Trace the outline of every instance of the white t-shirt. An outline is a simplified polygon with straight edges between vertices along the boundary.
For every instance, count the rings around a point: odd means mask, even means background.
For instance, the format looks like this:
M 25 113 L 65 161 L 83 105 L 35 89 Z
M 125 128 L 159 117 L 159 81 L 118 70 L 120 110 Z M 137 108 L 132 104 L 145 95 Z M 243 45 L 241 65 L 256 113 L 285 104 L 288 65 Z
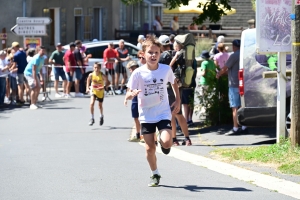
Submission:
M 6 67 L 9 63 L 6 57 L 4 60 L 0 59 L 0 77 L 7 77 L 9 73 L 9 70 L 4 70 L 6 71 L 2 72 L 2 69 Z
M 177 22 L 174 20 L 172 20 L 170 24 L 170 27 L 175 31 L 177 31 L 179 28 L 179 22 Z
M 156 30 L 161 31 L 162 29 L 162 27 L 160 23 L 156 20 L 153 21 L 153 26 L 157 27 L 156 28 Z
M 167 84 L 169 81 L 172 85 L 174 83 L 175 77 L 169 65 L 159 64 L 158 69 L 152 71 L 148 69 L 146 65 L 144 65 L 136 69 L 132 74 L 128 82 L 127 87 L 133 90 L 137 89 L 142 91 L 138 95 L 138 99 L 139 121 L 142 123 L 154 123 L 158 122 L 162 120 L 171 120 L 171 112 L 169 104 L 167 89 Z
M 139 50 L 142 50 L 142 45 L 143 44 L 139 43 L 138 42 L 137 47 Z

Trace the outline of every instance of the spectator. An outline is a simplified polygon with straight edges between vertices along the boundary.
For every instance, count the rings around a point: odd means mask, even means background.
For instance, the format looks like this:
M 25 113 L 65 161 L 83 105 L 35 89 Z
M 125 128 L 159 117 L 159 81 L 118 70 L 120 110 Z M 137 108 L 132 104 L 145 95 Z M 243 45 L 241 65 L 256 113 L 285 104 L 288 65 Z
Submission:
M 63 57 L 64 57 L 64 53 L 62 51 L 62 47 L 61 43 L 57 43 L 56 48 L 57 49 L 53 52 L 52 53 L 49 59 L 49 64 L 53 64 L 54 79 L 55 77 L 54 86 L 56 92 L 55 97 L 58 98 L 65 97 L 67 94 L 66 90 L 67 84 L 66 76 L 63 68 L 64 64 Z M 60 94 L 58 90 L 59 77 L 61 77 L 62 81 L 63 81 L 62 85 L 63 89 L 63 94 Z
M 198 27 L 196 23 L 197 17 L 194 16 L 192 19 L 193 22 L 188 26 L 188 30 L 198 30 Z
M 8 76 L 9 72 L 9 63 L 6 58 L 6 52 L 2 50 L 0 52 L 0 106 L 1 106 L 5 103 L 6 91 L 6 77 Z
M 41 47 L 37 47 L 36 51 L 37 53 L 30 62 L 29 62 L 24 71 L 24 75 L 25 75 L 28 81 L 28 83 L 31 89 L 31 102 L 30 109 L 35 110 L 42 107 L 39 105 L 37 105 L 37 103 L 39 92 L 41 88 L 41 84 L 43 81 L 43 76 L 39 76 L 42 72 L 42 68 L 44 64 L 44 59 L 45 49 L 42 45 Z
M 29 48 L 27 51 L 27 57 L 26 59 L 28 64 L 30 62 L 35 54 L 35 49 L 33 48 Z M 25 86 L 26 91 L 25 89 L 26 94 L 25 92 L 26 99 L 26 102 L 30 102 L 30 88 L 26 86 L 27 84 Z
M 233 54 L 231 54 L 224 67 L 218 72 L 216 77 L 218 78 L 223 75 L 224 75 L 227 70 L 228 72 L 228 80 L 229 92 L 228 96 L 229 96 L 230 107 L 232 108 L 233 122 L 233 129 L 226 133 L 224 134 L 228 136 L 233 135 L 237 135 L 241 133 L 248 133 L 248 130 L 246 126 L 242 126 L 242 127 L 241 131 L 238 126 L 237 117 L 237 110 L 241 105 L 240 97 L 239 92 L 239 83 L 238 74 L 239 70 L 240 50 L 240 40 L 234 40 L 232 43 Z
M 119 81 L 120 75 L 121 73 L 123 77 L 122 78 L 120 90 L 117 90 L 116 93 L 118 94 L 122 94 L 127 80 L 127 71 L 125 67 L 126 63 L 130 60 L 128 49 L 126 48 L 125 47 L 124 43 L 125 41 L 121 39 L 119 42 L 119 46 L 116 50 L 118 57 L 116 65 L 116 71 L 115 69 L 116 75 L 116 81 L 115 79 L 116 84 L 116 88 L 119 89 Z
M 17 88 L 18 88 L 16 79 L 17 75 L 17 70 L 18 70 L 17 66 L 15 66 L 13 61 L 14 53 L 15 53 L 14 49 L 10 48 L 8 48 L 7 57 L 8 62 L 10 62 L 10 66 L 9 70 L 10 72 L 9 77 L 9 81 L 11 92 L 11 103 L 12 105 L 16 105 L 17 104 L 16 99 L 17 101 Z M 7 95 L 7 97 L 9 97 L 9 93 Z M 8 87 L 8 92 L 9 92 L 9 88 Z
M 174 16 L 173 19 L 170 24 L 171 32 L 171 34 L 175 34 L 175 35 L 179 34 L 179 27 L 178 16 Z
M 104 50 L 103 57 L 104 63 L 106 70 L 106 76 L 110 75 L 111 77 L 112 82 L 111 83 L 112 87 L 111 88 L 113 93 L 116 93 L 114 92 L 115 88 L 115 75 L 114 64 L 118 58 L 118 54 L 116 50 L 114 49 L 114 45 L 112 42 L 108 44 L 108 48 Z M 109 84 L 109 80 L 107 84 L 108 86 Z
M 162 23 L 160 19 L 160 16 L 156 15 L 155 18 L 155 20 L 153 22 L 153 30 L 157 31 L 161 31 L 162 29 L 163 24 Z
M 66 94 L 67 92 L 66 98 L 72 98 L 71 94 L 70 96 L 70 91 L 72 86 L 74 71 L 75 71 L 73 67 L 76 66 L 76 62 L 75 57 L 73 53 L 75 49 L 76 46 L 75 43 L 70 43 L 69 45 L 70 49 L 66 51 L 66 52 L 63 59 L 65 64 L 65 69 L 67 73 L 67 83 Z
M 138 51 L 137 55 L 139 62 L 139 66 L 141 66 L 147 63 L 146 62 L 146 61 L 144 57 L 144 53 L 141 49 L 140 51 Z
M 202 95 L 206 94 L 206 91 L 209 85 L 211 85 L 216 73 L 216 67 L 213 61 L 209 59 L 210 57 L 209 52 L 205 50 L 203 51 L 202 52 L 201 57 L 203 60 L 201 64 L 200 71 L 200 76 L 201 74 L 200 81 L 200 95 Z
M 85 52 L 86 50 L 87 49 L 83 46 L 81 41 L 80 40 L 76 40 L 75 43 L 76 47 L 74 51 L 74 54 L 76 62 L 75 75 L 75 97 L 81 97 L 85 96 L 82 94 L 86 92 L 85 88 L 85 84 L 84 81 L 86 81 L 82 79 L 83 75 L 85 72 L 83 66 L 84 66 L 84 62 L 82 56 L 82 52 Z
M 142 50 L 142 44 L 145 40 L 145 39 L 144 35 L 139 35 L 138 37 L 138 41 L 137 39 L 138 43 L 137 46 L 139 50 Z
M 23 50 L 22 51 L 18 42 L 13 42 L 12 45 L 12 47 L 16 53 L 14 55 L 14 60 L 13 58 L 14 66 L 15 67 L 18 69 L 17 72 L 17 77 L 16 77 L 18 88 L 18 94 L 19 100 L 18 98 L 17 102 L 19 105 L 23 105 L 25 103 L 23 95 L 24 95 L 24 84 L 27 84 L 27 80 L 24 77 L 24 71 L 26 66 L 27 66 L 26 54 Z
M 172 34 L 169 36 L 170 42 L 170 48 L 173 52 L 174 49 L 173 45 L 175 41 L 174 38 L 175 40 L 175 36 L 176 35 Z
M 225 48 L 224 43 L 219 43 L 218 45 L 218 49 L 219 53 L 217 53 L 214 57 L 214 62 L 216 66 L 220 69 L 222 69 L 224 66 L 229 57 L 229 55 L 225 50 Z
M 219 53 L 218 48 L 218 44 L 220 43 L 224 43 L 225 41 L 225 37 L 221 35 L 222 36 L 218 36 L 217 41 L 213 49 L 212 50 L 212 54 L 214 55 L 218 53 Z
M 202 37 L 208 37 L 208 33 L 202 33 L 201 32 L 200 37 L 204 38 Z M 202 25 L 200 29 L 201 30 L 207 30 L 207 29 L 206 25 Z

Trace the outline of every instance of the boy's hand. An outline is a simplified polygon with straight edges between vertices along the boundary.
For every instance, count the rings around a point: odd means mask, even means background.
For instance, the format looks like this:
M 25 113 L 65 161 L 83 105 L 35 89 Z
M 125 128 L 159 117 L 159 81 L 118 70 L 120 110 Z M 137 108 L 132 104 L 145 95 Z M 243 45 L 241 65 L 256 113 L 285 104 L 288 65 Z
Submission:
M 180 107 L 181 105 L 180 101 L 176 100 L 171 106 L 171 108 L 173 108 L 172 114 L 176 114 L 180 111 Z
M 124 106 L 127 106 L 127 101 L 128 100 L 124 99 Z
M 86 88 L 86 93 L 89 93 L 90 91 L 89 87 Z
M 132 91 L 130 96 L 133 97 L 137 96 L 141 91 L 142 90 L 138 90 L 136 89 Z

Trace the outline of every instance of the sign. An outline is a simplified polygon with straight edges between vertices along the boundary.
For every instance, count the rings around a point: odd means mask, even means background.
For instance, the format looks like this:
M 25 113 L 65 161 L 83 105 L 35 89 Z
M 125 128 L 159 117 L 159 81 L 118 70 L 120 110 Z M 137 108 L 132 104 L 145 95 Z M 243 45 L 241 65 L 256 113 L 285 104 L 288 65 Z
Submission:
M 256 33 L 257 39 L 256 46 L 259 53 L 264 53 L 287 52 L 291 52 L 291 40 L 292 42 L 291 33 L 291 23 L 290 14 L 292 10 L 292 0 L 260 0 L 256 2 L 256 9 L 257 7 L 256 16 L 257 21 L 256 28 Z
M 0 33 L 0 39 L 2 40 L 6 40 L 7 38 L 7 34 L 5 33 Z
M 46 25 L 51 23 L 52 22 L 51 18 L 45 17 L 18 17 L 16 18 L 16 22 L 19 26 L 21 24 L 40 25 Z
M 25 37 L 24 40 L 24 45 L 26 48 L 28 44 L 29 46 L 29 48 L 36 48 L 38 46 L 42 46 L 42 38 L 40 37 Z
M 16 25 L 10 30 L 14 33 L 18 35 L 27 36 L 25 35 L 31 36 L 35 35 L 36 36 L 42 36 L 47 35 L 46 30 L 46 26 L 44 25 Z

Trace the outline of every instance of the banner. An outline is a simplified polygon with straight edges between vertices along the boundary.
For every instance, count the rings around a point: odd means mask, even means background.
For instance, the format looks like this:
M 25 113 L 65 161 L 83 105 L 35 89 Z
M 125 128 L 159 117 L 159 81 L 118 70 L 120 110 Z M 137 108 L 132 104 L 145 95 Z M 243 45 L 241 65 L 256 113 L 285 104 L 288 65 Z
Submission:
M 292 0 L 260 0 L 256 2 L 256 33 L 257 39 L 256 46 L 259 53 L 291 52 L 291 43 L 292 39 L 291 34 L 291 21 L 290 16 L 292 9 Z
M 36 48 L 37 46 L 41 46 L 42 44 L 42 38 L 40 37 L 28 38 L 30 37 L 25 37 L 24 40 L 24 45 L 26 48 L 28 44 L 29 46 L 29 48 Z

